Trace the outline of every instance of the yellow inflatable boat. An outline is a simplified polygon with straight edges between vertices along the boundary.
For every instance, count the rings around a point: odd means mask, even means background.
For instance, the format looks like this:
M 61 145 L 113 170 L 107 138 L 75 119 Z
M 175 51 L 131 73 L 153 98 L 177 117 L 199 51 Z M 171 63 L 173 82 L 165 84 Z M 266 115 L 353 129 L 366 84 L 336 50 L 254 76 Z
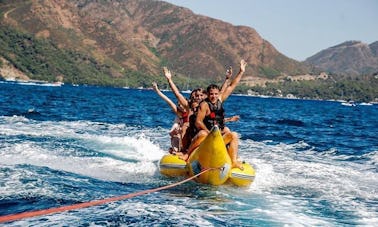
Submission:
M 224 143 L 223 138 L 218 127 L 214 127 L 206 138 L 197 149 L 194 150 L 188 159 L 187 162 L 181 159 L 176 155 L 170 154 L 164 155 L 159 162 L 159 169 L 161 174 L 172 177 L 183 176 L 193 176 L 206 169 L 210 169 L 199 176 L 195 180 L 201 183 L 213 185 L 221 185 L 230 182 L 235 185 L 245 187 L 250 185 L 253 181 L 255 177 L 255 171 L 251 165 L 247 163 L 243 163 L 243 170 L 236 168 L 232 168 L 231 160 L 228 154 L 226 146 Z

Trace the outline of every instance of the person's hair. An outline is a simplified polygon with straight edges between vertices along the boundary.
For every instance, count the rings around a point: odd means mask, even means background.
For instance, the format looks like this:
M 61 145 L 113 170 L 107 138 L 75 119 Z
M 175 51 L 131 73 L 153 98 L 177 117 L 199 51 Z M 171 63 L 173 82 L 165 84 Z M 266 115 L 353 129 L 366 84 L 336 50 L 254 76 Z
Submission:
M 195 90 L 198 91 L 204 94 L 208 94 L 207 93 L 203 88 L 199 88 Z
M 210 84 L 207 88 L 207 93 L 209 94 L 211 89 L 215 89 L 220 90 L 219 86 L 214 84 Z
M 198 89 L 195 89 L 191 91 L 189 98 L 189 100 L 192 100 L 194 98 L 192 97 Z

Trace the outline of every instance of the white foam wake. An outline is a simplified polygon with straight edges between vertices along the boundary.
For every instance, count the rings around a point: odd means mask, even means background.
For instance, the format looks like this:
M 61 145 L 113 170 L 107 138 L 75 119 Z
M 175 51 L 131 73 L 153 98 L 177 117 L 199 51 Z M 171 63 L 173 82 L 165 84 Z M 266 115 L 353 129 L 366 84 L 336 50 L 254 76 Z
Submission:
M 38 122 L 19 117 L 2 117 L 3 124 L 0 124 L 0 134 L 9 138 L 2 144 L 0 164 L 5 165 L 27 164 L 39 166 L 45 166 L 57 170 L 61 170 L 106 180 L 126 182 L 139 174 L 153 175 L 156 171 L 156 162 L 164 153 L 157 144 L 146 136 L 144 131 L 122 125 L 115 125 L 90 122 Z
M 378 174 L 376 170 L 376 154 L 367 154 L 365 163 L 344 161 L 344 159 L 334 155 L 334 152 L 319 153 L 303 141 L 292 145 L 284 144 L 269 145 L 269 143 L 249 141 L 242 141 L 240 155 L 256 167 L 256 179 L 249 191 L 267 199 L 266 204 L 271 204 L 267 210 L 263 209 L 259 211 L 271 215 L 275 219 L 288 223 L 282 220 L 296 220 L 291 224 L 298 223 L 316 225 L 322 225 L 334 223 L 341 220 L 337 217 L 333 219 L 328 218 L 323 220 L 319 217 L 328 215 L 320 213 L 328 209 L 330 213 L 342 212 L 349 215 L 355 223 L 365 225 L 378 225 L 377 210 L 371 209 L 372 201 L 378 201 Z M 300 220 L 298 214 L 301 214 Z

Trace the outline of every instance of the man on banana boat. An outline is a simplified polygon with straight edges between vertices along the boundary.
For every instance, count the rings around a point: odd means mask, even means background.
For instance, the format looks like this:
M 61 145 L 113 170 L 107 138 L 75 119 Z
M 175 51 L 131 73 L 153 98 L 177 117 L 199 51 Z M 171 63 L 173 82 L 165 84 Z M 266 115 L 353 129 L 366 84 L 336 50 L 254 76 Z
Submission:
M 224 113 L 223 102 L 229 97 L 240 81 L 241 78 L 245 71 L 245 69 L 247 64 L 244 60 L 240 60 L 240 70 L 236 77 L 234 78 L 229 86 L 223 90 L 214 84 L 209 85 L 207 89 L 207 98 L 201 102 L 199 107 L 195 123 L 195 125 L 199 131 L 193 140 L 188 150 L 188 153 L 182 158 L 187 159 L 192 151 L 199 146 L 209 133 L 211 129 L 214 125 L 218 125 L 221 131 L 225 144 L 229 144 L 228 151 L 230 157 L 232 162 L 233 167 L 236 167 L 242 169 L 242 163 L 237 160 L 238 144 L 238 136 L 236 132 L 232 132 L 229 128 L 224 126 Z

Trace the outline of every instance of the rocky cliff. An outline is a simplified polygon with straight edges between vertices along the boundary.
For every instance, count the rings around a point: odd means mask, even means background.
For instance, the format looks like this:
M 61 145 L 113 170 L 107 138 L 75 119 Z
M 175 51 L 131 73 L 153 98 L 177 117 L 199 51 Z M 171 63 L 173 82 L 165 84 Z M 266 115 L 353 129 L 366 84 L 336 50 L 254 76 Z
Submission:
M 37 41 L 47 41 L 55 51 L 72 61 L 75 68 L 86 64 L 99 70 L 112 78 L 122 78 L 127 77 L 127 72 L 141 72 L 147 76 L 160 74 L 161 66 L 168 66 L 177 74 L 192 78 L 205 78 L 209 80 L 217 80 L 223 77 L 226 66 L 231 65 L 236 69 L 241 58 L 245 59 L 248 63 L 245 81 L 251 76 L 268 77 L 272 79 L 284 75 L 295 75 L 309 73 L 309 67 L 305 64 L 286 57 L 276 50 L 268 41 L 263 39 L 253 28 L 242 26 L 237 26 L 218 20 L 195 14 L 188 9 L 176 6 L 162 1 L 148 0 L 115 0 L 111 1 L 97 0 L 38 0 L 20 1 L 2 0 L 0 4 L 1 16 L 1 26 L 8 26 L 12 31 L 27 34 L 21 43 L 26 49 Z M 37 61 L 44 65 L 44 59 L 49 63 L 44 66 L 54 68 L 49 71 L 65 81 L 69 79 L 68 73 L 62 69 L 61 65 L 47 60 L 51 58 L 42 50 L 37 51 L 40 56 Z M 0 55 L 11 62 L 17 63 L 16 67 L 32 77 L 36 73 L 23 66 L 17 59 L 24 56 L 15 56 L 4 47 Z M 86 71 L 78 69 L 78 78 Z M 24 54 L 21 49 L 18 55 Z

